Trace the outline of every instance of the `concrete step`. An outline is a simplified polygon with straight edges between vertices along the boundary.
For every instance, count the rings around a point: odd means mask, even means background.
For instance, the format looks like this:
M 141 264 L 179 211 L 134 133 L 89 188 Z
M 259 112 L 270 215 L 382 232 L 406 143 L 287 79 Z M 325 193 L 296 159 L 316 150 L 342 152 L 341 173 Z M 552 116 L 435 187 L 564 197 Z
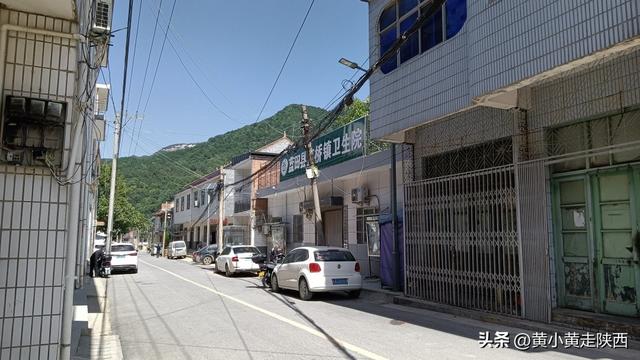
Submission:
M 618 333 L 625 332 L 629 334 L 629 337 L 640 342 L 640 318 L 617 316 L 570 309 L 555 309 L 552 313 L 552 322 L 581 329 L 592 332 L 603 332 Z

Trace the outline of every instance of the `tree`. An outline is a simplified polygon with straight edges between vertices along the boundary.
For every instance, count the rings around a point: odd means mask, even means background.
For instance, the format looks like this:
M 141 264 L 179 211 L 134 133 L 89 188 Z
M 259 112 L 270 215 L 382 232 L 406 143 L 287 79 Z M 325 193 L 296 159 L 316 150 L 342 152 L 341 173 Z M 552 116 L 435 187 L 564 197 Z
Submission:
M 336 119 L 336 125 L 341 126 L 360 118 L 369 114 L 370 106 L 370 99 L 361 100 L 356 98 L 355 97 L 353 103 L 345 109 L 341 115 Z
M 129 189 L 123 177 L 117 175 L 116 186 L 116 194 L 114 208 L 114 214 L 113 231 L 117 234 L 122 234 L 127 232 L 132 229 L 146 229 L 149 225 L 148 219 L 130 203 L 128 199 Z M 97 217 L 106 223 L 108 219 L 108 211 L 110 190 L 111 164 L 102 164 L 99 180 L 99 185 L 98 210 Z

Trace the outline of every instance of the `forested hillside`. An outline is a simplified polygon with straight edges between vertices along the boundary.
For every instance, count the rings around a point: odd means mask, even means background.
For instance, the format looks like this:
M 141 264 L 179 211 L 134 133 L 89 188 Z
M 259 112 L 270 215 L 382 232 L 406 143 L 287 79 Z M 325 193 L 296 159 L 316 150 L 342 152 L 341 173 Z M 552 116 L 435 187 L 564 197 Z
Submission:
M 137 156 L 120 158 L 118 164 L 118 171 L 127 182 L 128 186 L 127 194 L 131 203 L 145 215 L 150 215 L 164 201 L 171 199 L 174 194 L 188 183 L 230 161 L 232 157 L 263 146 L 281 137 L 274 129 L 286 130 L 288 134 L 295 130 L 292 138 L 296 138 L 300 135 L 299 126 L 301 118 L 301 110 L 300 105 L 289 105 L 271 117 L 264 120 L 211 138 L 190 148 L 168 152 L 161 151 L 149 156 Z M 320 120 L 326 114 L 325 110 L 311 106 L 307 109 L 312 120 Z

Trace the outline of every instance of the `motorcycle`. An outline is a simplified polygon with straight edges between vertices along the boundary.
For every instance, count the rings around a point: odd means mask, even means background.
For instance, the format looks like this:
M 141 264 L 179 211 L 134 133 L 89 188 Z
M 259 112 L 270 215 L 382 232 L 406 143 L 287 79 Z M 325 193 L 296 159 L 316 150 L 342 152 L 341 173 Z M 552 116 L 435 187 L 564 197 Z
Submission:
M 257 254 L 252 257 L 253 262 L 259 265 L 258 276 L 262 283 L 263 287 L 271 287 L 271 278 L 273 271 L 278 263 L 280 262 L 284 255 L 276 255 L 276 261 L 267 261 L 268 257 L 267 254 Z
M 105 255 L 99 263 L 98 266 L 98 273 L 100 277 L 106 278 L 110 276 L 111 272 L 111 261 L 112 257 L 110 256 Z

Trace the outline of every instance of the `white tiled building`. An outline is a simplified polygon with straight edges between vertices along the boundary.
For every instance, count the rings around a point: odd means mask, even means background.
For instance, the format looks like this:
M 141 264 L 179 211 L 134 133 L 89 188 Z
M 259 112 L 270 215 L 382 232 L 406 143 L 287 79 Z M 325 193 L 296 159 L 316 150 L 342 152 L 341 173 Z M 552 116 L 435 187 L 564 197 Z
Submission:
M 96 85 L 99 69 L 106 54 L 108 35 L 102 31 L 111 26 L 108 19 L 96 26 L 94 13 L 95 1 L 49 0 L 3 0 L 0 6 L 0 76 L 2 117 L 0 123 L 0 296 L 0 359 L 43 359 L 70 358 L 74 287 L 82 284 L 87 248 L 94 237 L 99 163 L 98 141 L 104 136 L 104 121 L 97 116 L 106 109 L 105 87 Z
M 640 273 L 636 259 L 640 251 L 633 241 L 637 229 L 640 192 L 638 173 L 640 125 L 640 3 L 634 0 L 590 1 L 553 1 L 447 0 L 389 63 L 371 77 L 371 137 L 408 144 L 413 148 L 413 170 L 404 177 L 406 268 L 405 293 L 410 296 L 460 307 L 547 322 L 565 315 L 568 308 L 579 310 L 574 317 L 590 317 L 590 311 L 640 317 Z M 369 39 L 373 62 L 418 16 L 442 1 L 373 0 L 369 2 Z

